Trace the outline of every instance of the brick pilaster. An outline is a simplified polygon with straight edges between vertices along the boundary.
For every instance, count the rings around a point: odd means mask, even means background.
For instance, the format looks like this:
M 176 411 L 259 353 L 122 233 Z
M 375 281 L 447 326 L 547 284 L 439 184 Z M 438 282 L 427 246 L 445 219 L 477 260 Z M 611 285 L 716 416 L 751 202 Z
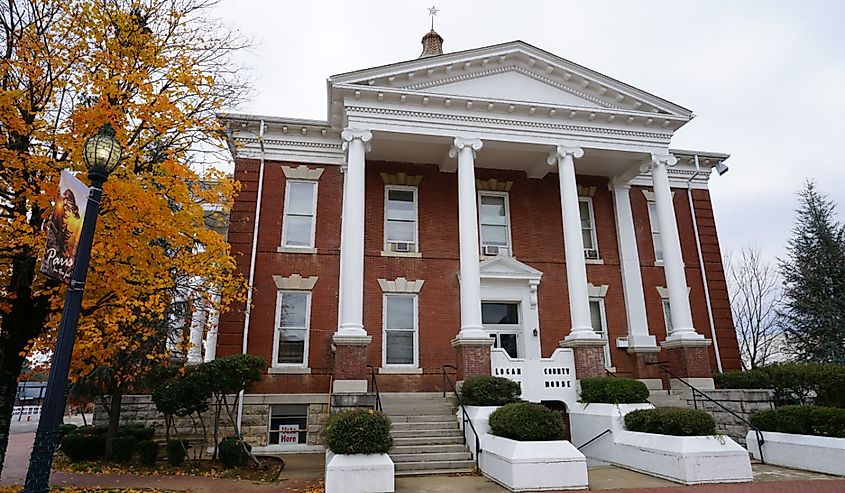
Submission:
M 334 380 L 365 380 L 367 377 L 367 344 L 361 344 L 357 345 L 337 344 L 334 358 Z
M 673 343 L 664 342 L 663 345 L 667 352 L 669 366 L 669 370 L 678 378 L 712 378 L 712 372 L 710 366 L 709 348 L 710 343 L 709 339 L 704 341 L 692 343 L 684 341 L 673 342 Z
M 457 381 L 462 381 L 468 378 L 476 376 L 487 376 L 491 375 L 491 351 L 492 339 L 479 341 L 473 340 L 468 341 L 457 338 L 451 342 L 457 353 Z
M 656 347 L 654 351 L 644 351 L 638 350 L 636 351 L 628 350 L 628 355 L 632 371 L 632 375 L 634 379 L 661 379 L 660 371 L 657 365 L 659 359 L 660 349 Z
M 604 347 L 597 345 L 580 345 L 572 347 L 574 355 L 575 365 L 575 375 L 577 379 L 605 376 L 606 372 L 604 361 Z

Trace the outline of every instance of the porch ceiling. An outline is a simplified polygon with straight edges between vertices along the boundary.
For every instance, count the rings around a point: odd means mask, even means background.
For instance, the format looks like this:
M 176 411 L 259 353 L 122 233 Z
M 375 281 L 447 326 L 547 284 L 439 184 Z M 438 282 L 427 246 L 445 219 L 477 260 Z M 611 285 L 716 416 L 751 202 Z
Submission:
M 441 165 L 445 161 L 452 159 L 448 155 L 453 139 L 435 136 L 402 134 L 385 132 L 374 132 L 371 151 L 367 156 L 367 160 L 404 162 Z M 547 166 L 546 160 L 553 149 L 553 145 L 543 145 L 485 140 L 484 146 L 476 156 L 476 168 L 529 171 L 539 166 Z M 598 149 L 585 149 L 584 157 L 575 161 L 577 173 L 586 175 L 603 176 L 616 176 L 636 167 L 650 156 L 644 153 L 613 151 Z M 556 172 L 556 166 L 550 166 L 549 172 Z

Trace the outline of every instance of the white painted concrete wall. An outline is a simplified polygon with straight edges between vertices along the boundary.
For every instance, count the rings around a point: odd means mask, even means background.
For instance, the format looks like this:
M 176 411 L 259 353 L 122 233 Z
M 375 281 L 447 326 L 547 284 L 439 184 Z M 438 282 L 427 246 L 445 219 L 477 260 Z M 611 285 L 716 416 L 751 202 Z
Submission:
M 482 452 L 479 465 L 483 475 L 513 491 L 574 490 L 588 488 L 588 481 L 586 459 L 569 441 L 548 441 L 522 442 L 486 434 L 482 439 Z
M 763 436 L 762 457 L 765 463 L 841 476 L 845 476 L 845 438 L 837 438 L 781 433 L 764 431 Z M 748 449 L 756 460 L 762 459 L 756 433 L 750 429 L 746 437 Z
M 358 454 L 352 455 L 334 454 L 327 449 L 326 458 L 325 493 L 394 493 L 394 465 L 388 454 Z

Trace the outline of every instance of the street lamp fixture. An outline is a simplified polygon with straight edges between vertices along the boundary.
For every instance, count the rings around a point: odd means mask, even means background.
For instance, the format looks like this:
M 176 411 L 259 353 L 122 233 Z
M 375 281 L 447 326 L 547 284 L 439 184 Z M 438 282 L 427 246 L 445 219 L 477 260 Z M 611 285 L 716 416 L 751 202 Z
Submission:
M 58 428 L 63 419 L 66 400 L 67 380 L 81 306 L 84 288 L 104 183 L 120 162 L 122 149 L 114 137 L 115 132 L 110 124 L 104 124 L 97 133 L 84 143 L 84 158 L 89 170 L 88 175 L 91 183 L 77 250 L 77 254 L 65 301 L 56 345 L 52 359 L 48 383 L 33 447 L 26 479 L 24 493 L 48 493 L 53 456 L 57 448 Z

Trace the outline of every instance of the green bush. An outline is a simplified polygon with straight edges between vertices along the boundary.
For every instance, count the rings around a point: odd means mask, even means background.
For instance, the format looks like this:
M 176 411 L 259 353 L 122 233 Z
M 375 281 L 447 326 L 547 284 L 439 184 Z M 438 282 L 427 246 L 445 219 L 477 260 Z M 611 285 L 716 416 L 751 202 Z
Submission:
M 134 436 L 130 435 L 121 435 L 114 438 L 112 444 L 112 457 L 116 460 L 122 462 L 126 462 L 131 459 L 136 449 L 139 440 Z
M 83 435 L 105 435 L 108 429 L 107 426 L 101 425 L 87 425 L 76 428 L 72 434 Z
M 610 377 L 597 377 L 595 378 L 588 378 L 580 380 L 581 388 L 581 402 L 592 403 L 626 404 L 631 403 L 646 403 L 649 396 L 649 391 L 646 385 L 642 382 L 634 380 Z
M 390 431 L 391 424 L 389 418 L 381 412 L 367 409 L 351 409 L 331 415 L 321 434 L 325 446 L 336 454 L 386 454 L 393 445 L 393 441 Z
M 166 445 L 167 460 L 170 465 L 179 466 L 184 460 L 187 454 L 187 449 L 190 448 L 189 443 L 185 440 L 169 440 Z
M 764 431 L 843 438 L 845 438 L 845 409 L 815 406 L 802 406 L 784 406 L 774 410 L 758 412 L 751 416 L 750 421 L 756 427 Z
M 75 462 L 96 459 L 103 456 L 105 448 L 105 434 L 85 434 L 73 433 L 65 436 L 61 441 L 61 449 L 71 462 Z
M 118 435 L 127 435 L 135 437 L 139 442 L 141 441 L 152 440 L 155 434 L 155 429 L 151 427 L 146 427 L 140 424 L 130 424 L 119 427 L 118 431 Z
M 561 419 L 558 413 L 540 404 L 525 402 L 509 403 L 490 414 L 489 425 L 493 435 L 520 441 L 535 441 L 562 440 L 565 432 Z
M 69 434 L 73 433 L 77 430 L 78 426 L 73 424 L 63 424 L 65 423 L 59 425 L 58 429 L 59 441 Z
M 626 414 L 624 419 L 626 428 L 631 431 L 677 436 L 703 436 L 716 434 L 716 428 L 714 418 L 704 411 L 684 408 L 655 408 L 649 409 L 636 410 Z
M 727 389 L 773 389 L 773 399 L 777 406 L 801 404 L 811 404 L 822 406 L 845 408 L 845 365 L 822 363 L 785 363 L 756 368 L 748 371 L 721 373 L 715 376 L 715 380 L 719 387 Z
M 155 465 L 158 455 L 160 447 L 156 441 L 152 440 L 145 440 L 137 443 L 137 450 L 141 464 L 148 466 L 152 466 Z
M 231 436 L 225 438 L 220 442 L 218 450 L 218 456 L 222 463 L 228 468 L 241 467 L 246 463 L 249 457 L 243 448 L 237 437 Z M 248 451 L 251 450 L 251 445 L 244 443 Z
M 489 376 L 480 376 L 478 377 L 472 377 L 465 380 L 460 390 L 460 397 L 462 404 L 473 406 L 500 406 L 514 402 L 520 401 L 521 389 L 519 383 L 505 378 Z

